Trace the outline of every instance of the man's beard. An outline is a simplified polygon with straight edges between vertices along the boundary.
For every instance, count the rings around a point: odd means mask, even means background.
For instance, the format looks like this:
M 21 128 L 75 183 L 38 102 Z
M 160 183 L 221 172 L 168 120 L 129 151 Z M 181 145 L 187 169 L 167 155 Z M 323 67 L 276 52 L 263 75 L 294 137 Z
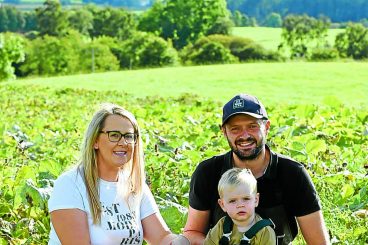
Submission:
M 228 138 L 227 138 L 229 145 L 231 149 L 236 155 L 240 160 L 253 160 L 257 158 L 261 152 L 264 147 L 265 143 L 266 143 L 265 138 L 266 137 L 263 137 L 257 142 L 255 138 L 251 136 L 250 136 L 246 139 L 241 139 L 235 140 L 235 143 L 233 144 L 230 142 Z M 237 144 L 241 143 L 242 142 L 254 142 L 256 143 L 256 147 L 246 152 L 242 151 L 237 148 Z

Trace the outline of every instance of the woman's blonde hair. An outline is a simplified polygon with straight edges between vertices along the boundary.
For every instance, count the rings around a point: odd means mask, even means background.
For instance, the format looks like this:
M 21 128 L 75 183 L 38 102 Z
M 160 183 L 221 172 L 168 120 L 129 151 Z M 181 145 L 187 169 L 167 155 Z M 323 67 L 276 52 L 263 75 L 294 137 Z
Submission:
M 99 224 L 101 221 L 101 215 L 102 209 L 99 196 L 99 180 L 97 164 L 96 150 L 94 149 L 94 145 L 101 130 L 103 129 L 106 118 L 110 115 L 119 115 L 129 120 L 132 124 L 134 129 L 134 133 L 137 134 L 137 142 L 133 145 L 134 149 L 134 152 L 130 161 L 124 165 L 124 171 L 127 170 L 127 182 L 124 182 L 125 186 L 121 186 L 124 190 L 124 198 L 128 201 L 130 197 L 141 194 L 143 182 L 145 181 L 143 155 L 143 147 L 139 127 L 137 121 L 132 113 L 117 105 L 109 103 L 103 103 L 98 111 L 96 111 L 85 133 L 82 145 L 81 146 L 81 154 L 79 162 L 79 169 L 84 179 L 88 195 L 91 212 L 94 224 Z
M 222 176 L 219 182 L 218 187 L 218 191 L 220 198 L 223 198 L 223 196 L 225 192 L 228 188 L 232 188 L 243 185 L 249 186 L 249 187 L 252 192 L 252 194 L 256 194 L 257 192 L 257 181 L 252 173 L 249 169 L 233 168 L 228 170 L 222 175 Z

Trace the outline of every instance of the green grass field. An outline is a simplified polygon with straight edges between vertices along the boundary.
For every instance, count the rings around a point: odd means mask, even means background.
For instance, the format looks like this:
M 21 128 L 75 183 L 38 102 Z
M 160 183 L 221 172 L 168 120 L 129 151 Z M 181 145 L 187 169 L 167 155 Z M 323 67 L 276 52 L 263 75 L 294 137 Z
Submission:
M 237 36 L 241 36 L 250 38 L 259 43 L 264 47 L 267 49 L 272 50 L 277 50 L 278 45 L 281 43 L 281 32 L 282 32 L 281 28 L 259 27 L 234 27 L 232 31 L 232 34 Z M 327 40 L 330 45 L 334 45 L 336 35 L 344 31 L 343 29 L 330 29 L 328 32 Z
M 51 87 L 56 89 L 63 88 L 83 88 L 91 90 L 114 90 L 129 93 L 136 97 L 156 96 L 169 97 L 176 97 L 184 93 L 189 93 L 223 102 L 240 92 L 254 94 L 267 104 L 273 103 L 282 104 L 320 104 L 328 97 L 333 97 L 347 105 L 357 105 L 361 104 L 368 105 L 366 97 L 368 90 L 367 78 L 368 74 L 368 63 L 360 62 L 289 62 L 287 63 L 255 63 L 228 65 L 198 66 L 192 67 L 175 67 L 139 70 L 113 72 L 43 78 L 36 78 L 11 81 L 3 84 L 8 83 L 27 86 L 38 85 Z

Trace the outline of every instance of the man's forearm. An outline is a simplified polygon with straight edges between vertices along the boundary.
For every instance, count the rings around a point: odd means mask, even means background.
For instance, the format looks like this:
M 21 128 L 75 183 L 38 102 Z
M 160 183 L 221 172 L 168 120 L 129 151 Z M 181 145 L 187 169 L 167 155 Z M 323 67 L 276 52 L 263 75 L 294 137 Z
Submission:
M 325 225 L 323 216 L 321 211 L 316 211 L 316 212 L 303 216 L 297 218 L 298 223 L 304 238 L 308 245 L 327 245 L 331 244 L 330 241 L 327 229 Z

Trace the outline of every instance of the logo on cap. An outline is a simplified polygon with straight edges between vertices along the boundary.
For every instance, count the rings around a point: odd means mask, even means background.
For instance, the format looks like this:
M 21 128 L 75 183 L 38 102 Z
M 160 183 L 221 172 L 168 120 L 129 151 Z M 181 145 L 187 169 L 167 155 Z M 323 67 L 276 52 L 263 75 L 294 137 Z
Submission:
M 233 103 L 233 109 L 242 108 L 244 107 L 244 99 L 235 99 Z

